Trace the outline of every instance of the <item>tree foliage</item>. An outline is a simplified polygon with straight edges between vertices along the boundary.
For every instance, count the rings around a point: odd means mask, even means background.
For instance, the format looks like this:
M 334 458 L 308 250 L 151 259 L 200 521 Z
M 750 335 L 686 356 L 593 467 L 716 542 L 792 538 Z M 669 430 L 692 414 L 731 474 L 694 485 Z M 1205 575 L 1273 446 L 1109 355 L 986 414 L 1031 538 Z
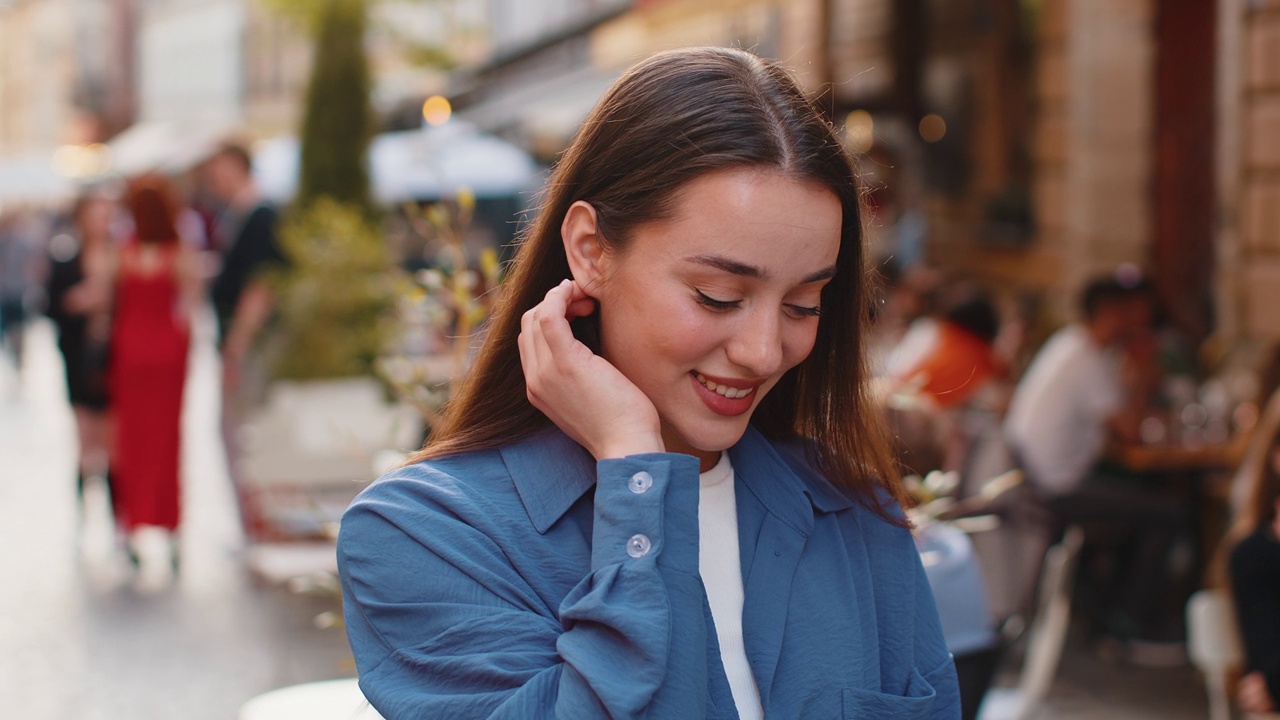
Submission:
M 370 78 L 364 43 L 369 0 L 275 0 L 278 5 L 291 4 L 313 24 L 315 49 L 302 126 L 298 193 L 282 227 L 280 240 L 291 264 L 278 280 L 274 372 L 276 378 L 299 380 L 371 375 L 374 362 L 395 335 L 395 266 L 372 210 L 366 155 L 375 124 L 370 102 Z
M 296 204 L 303 208 L 322 196 L 368 208 L 369 202 L 369 176 L 366 164 L 366 152 L 373 133 L 374 118 L 369 99 L 371 82 L 364 44 L 368 0 L 313 0 L 313 5 L 319 6 L 315 40 L 315 50 L 302 130 L 299 188 Z
M 371 374 L 374 361 L 383 353 L 398 330 L 394 313 L 396 286 L 391 256 L 380 232 L 359 207 L 322 197 L 306 207 L 296 208 L 282 229 L 281 242 L 292 266 L 280 279 L 274 371 L 277 378 L 297 380 L 343 377 Z

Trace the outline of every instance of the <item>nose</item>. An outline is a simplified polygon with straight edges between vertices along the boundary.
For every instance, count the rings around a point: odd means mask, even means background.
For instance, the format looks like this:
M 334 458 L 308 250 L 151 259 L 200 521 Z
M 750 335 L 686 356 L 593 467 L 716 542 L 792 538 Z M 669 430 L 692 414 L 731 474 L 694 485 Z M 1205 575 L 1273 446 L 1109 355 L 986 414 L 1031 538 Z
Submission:
M 773 375 L 780 369 L 783 359 L 782 319 L 779 312 L 772 308 L 759 307 L 746 314 L 727 346 L 728 359 L 750 376 L 763 378 Z

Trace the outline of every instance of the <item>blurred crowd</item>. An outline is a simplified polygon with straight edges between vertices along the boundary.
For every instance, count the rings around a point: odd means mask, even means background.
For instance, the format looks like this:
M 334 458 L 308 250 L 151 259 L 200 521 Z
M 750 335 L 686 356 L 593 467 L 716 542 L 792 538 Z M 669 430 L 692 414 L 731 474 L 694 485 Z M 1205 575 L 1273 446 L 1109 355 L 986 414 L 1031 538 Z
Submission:
M 105 487 L 116 522 L 119 547 L 138 570 L 156 581 L 179 570 L 181 414 L 193 325 L 205 307 L 213 307 L 223 365 L 223 428 L 234 427 L 254 364 L 253 342 L 268 318 L 271 300 L 266 271 L 284 262 L 275 237 L 276 213 L 256 192 L 247 151 L 229 143 L 213 152 L 194 172 L 178 178 L 150 174 L 84 187 L 70 207 L 6 206 L 0 214 L 0 276 L 4 310 L 0 314 L 0 336 L 11 364 L 22 373 L 24 328 L 39 314 L 53 321 L 65 371 L 67 398 L 74 412 L 77 435 L 77 486 L 82 504 L 86 486 Z M 236 454 L 233 432 L 224 432 L 234 483 Z
M 996 629 L 1015 615 L 1032 611 L 1037 564 L 1001 573 L 1010 546 L 1048 547 L 1075 525 L 1085 537 L 1079 580 L 1073 590 L 1074 612 L 1102 653 L 1143 665 L 1186 662 L 1184 612 L 1189 596 L 1215 577 L 1235 594 L 1254 672 L 1240 685 L 1240 706 L 1258 712 L 1273 711 L 1280 655 L 1280 528 L 1275 517 L 1280 500 L 1280 395 L 1276 395 L 1277 351 L 1270 347 L 1241 364 L 1189 343 L 1163 315 L 1151 281 L 1132 265 L 1092 279 L 1081 288 L 1073 320 L 1047 334 L 1032 301 L 1000 305 L 993 294 L 971 280 L 924 266 L 898 268 L 891 260 L 880 265 L 881 294 L 869 343 L 878 396 L 903 473 L 916 489 L 923 548 L 928 546 L 930 511 L 945 520 L 982 515 L 998 521 L 979 530 L 997 536 L 1003 552 L 978 558 L 976 570 L 1002 576 L 988 607 L 954 618 L 955 596 L 973 596 L 955 576 L 931 573 L 946 629 L 958 636 L 979 629 L 987 631 L 985 644 L 954 647 L 964 696 L 981 698 L 1003 641 Z M 1226 498 L 1216 496 L 1214 479 L 1239 467 Z M 1142 462 L 1135 461 L 1127 448 L 1143 449 Z M 1240 465 L 1246 446 L 1254 459 Z M 1236 529 L 1224 538 L 1224 528 L 1234 521 Z M 1227 582 L 1226 564 L 1236 572 Z

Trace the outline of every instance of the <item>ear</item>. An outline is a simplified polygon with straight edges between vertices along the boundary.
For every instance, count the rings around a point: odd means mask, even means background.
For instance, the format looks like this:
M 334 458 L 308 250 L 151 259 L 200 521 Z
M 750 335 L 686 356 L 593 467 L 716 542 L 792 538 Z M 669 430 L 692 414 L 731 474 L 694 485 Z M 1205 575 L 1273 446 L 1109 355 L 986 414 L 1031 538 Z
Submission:
M 561 229 L 562 239 L 570 269 L 574 280 L 589 296 L 596 297 L 596 292 L 603 277 L 605 250 L 598 233 L 597 216 L 595 208 L 585 201 L 580 200 L 573 203 L 566 214 Z

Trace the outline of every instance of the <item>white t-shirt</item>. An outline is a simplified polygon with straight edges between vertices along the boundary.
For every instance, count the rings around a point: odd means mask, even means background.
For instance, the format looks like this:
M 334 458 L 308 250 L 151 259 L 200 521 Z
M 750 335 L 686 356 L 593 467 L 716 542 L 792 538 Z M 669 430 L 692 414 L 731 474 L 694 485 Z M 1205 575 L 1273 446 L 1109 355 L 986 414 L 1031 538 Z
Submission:
M 759 692 L 745 653 L 742 628 L 743 590 L 733 469 L 727 452 L 722 452 L 717 466 L 700 475 L 699 526 L 699 569 L 707 594 L 719 643 L 721 657 L 739 716 L 743 720 L 760 720 L 763 716 Z
M 1005 423 L 1005 434 L 1014 450 L 1019 454 L 1031 481 L 1048 494 L 1060 495 L 1077 489 L 1102 452 L 1106 439 L 1108 419 L 1120 409 L 1122 402 L 1117 354 L 1097 345 L 1082 325 L 1070 325 L 1053 335 L 1035 357 L 1015 391 Z

